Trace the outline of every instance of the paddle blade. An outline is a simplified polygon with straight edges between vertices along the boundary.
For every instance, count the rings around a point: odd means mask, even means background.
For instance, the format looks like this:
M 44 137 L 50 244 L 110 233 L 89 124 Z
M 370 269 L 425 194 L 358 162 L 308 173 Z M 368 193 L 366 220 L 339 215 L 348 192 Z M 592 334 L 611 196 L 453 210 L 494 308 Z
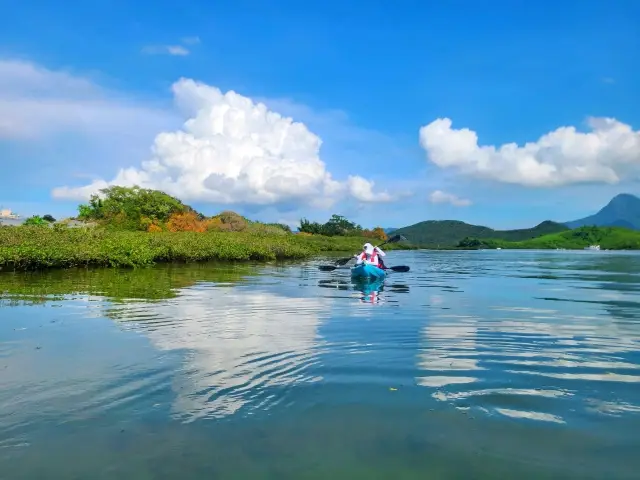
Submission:
M 409 266 L 404 266 L 400 265 L 402 266 L 394 266 L 387 268 L 389 269 L 396 272 L 407 272 L 411 269 L 410 268 Z
M 406 240 L 407 239 L 403 236 L 399 234 L 397 235 L 395 235 L 389 238 L 385 243 L 394 243 L 402 240 Z
M 337 267 L 332 265 L 320 265 L 318 268 L 322 271 L 332 271 L 336 269 L 337 269 Z
M 336 265 L 344 265 L 350 261 L 353 257 L 350 257 L 346 258 L 340 259 L 335 262 Z
M 400 241 L 404 241 L 408 239 L 402 235 L 400 233 L 389 238 L 381 244 L 380 243 L 380 247 L 387 244 L 392 243 L 396 243 Z

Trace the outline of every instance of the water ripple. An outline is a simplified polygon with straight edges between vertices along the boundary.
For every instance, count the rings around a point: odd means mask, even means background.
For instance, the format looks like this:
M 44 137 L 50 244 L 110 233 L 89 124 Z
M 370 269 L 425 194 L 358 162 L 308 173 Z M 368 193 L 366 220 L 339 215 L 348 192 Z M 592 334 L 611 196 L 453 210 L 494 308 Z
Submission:
M 615 292 L 615 282 L 609 282 L 604 293 L 594 283 L 604 277 L 611 278 L 610 272 L 597 270 L 587 273 L 561 270 L 552 255 L 526 253 L 536 259 L 519 262 L 510 252 L 497 261 L 506 268 L 483 273 L 485 284 L 472 302 L 455 301 L 446 295 L 441 298 L 440 304 L 450 304 L 454 313 L 433 315 L 423 328 L 424 346 L 419 355 L 419 364 L 425 374 L 416 377 L 417 384 L 435 390 L 432 397 L 460 408 L 475 410 L 479 413 L 493 411 L 513 418 L 564 423 L 570 422 L 572 418 L 584 420 L 584 414 L 614 412 L 629 414 L 638 413 L 639 395 L 622 385 L 640 383 L 640 359 L 637 352 L 640 345 L 639 298 L 626 282 L 622 292 Z M 600 391 L 600 408 L 594 408 L 593 391 L 598 383 L 616 385 L 617 400 L 611 399 L 608 390 Z M 556 272 L 551 283 L 548 276 L 513 274 L 519 265 L 525 265 L 528 273 L 544 271 L 552 265 Z M 527 408 L 509 408 L 517 395 L 533 398 L 526 402 Z M 539 294 L 551 290 L 564 292 L 562 297 L 551 297 Z M 638 255 L 630 255 L 630 267 L 639 263 Z M 554 402 L 542 402 L 541 397 L 551 393 Z M 636 281 L 640 279 L 621 274 L 625 282 Z M 515 276 L 521 279 L 504 283 L 501 279 Z M 586 294 L 584 282 L 588 282 L 590 292 Z M 468 390 L 468 385 L 477 385 L 477 390 Z
M 154 273 L 127 273 L 126 283 L 117 284 L 117 295 L 107 295 L 114 281 L 97 282 L 94 273 L 84 287 L 76 281 L 68 292 L 27 296 L 14 285 L 4 285 L 0 342 L 0 450 L 11 451 L 31 444 L 30 435 L 39 428 L 68 428 L 82 422 L 126 424 L 167 418 L 186 424 L 285 416 L 323 406 L 383 406 L 391 411 L 447 412 L 490 425 L 548 425 L 574 432 L 588 431 L 604 445 L 627 441 L 640 419 L 640 277 L 640 254 L 602 255 L 564 252 L 393 252 L 394 263 L 411 265 L 411 272 L 391 275 L 381 283 L 353 282 L 347 271 L 321 272 L 316 267 L 322 259 L 305 264 L 248 268 L 239 273 L 200 267 L 191 276 L 188 266 L 156 271 L 163 289 L 149 292 Z M 619 418 L 627 423 L 608 426 L 603 420 Z M 43 285 L 64 286 L 64 277 L 57 283 L 49 279 Z M 130 282 L 136 289 L 126 293 Z

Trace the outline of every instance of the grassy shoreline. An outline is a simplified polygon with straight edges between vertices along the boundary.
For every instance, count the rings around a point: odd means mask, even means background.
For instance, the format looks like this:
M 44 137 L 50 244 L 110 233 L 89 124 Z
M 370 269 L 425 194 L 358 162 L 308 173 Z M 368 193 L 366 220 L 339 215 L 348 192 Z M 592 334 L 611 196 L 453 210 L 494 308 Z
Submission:
M 93 266 L 124 267 L 143 267 L 161 263 L 175 262 L 228 261 L 263 261 L 305 259 L 321 253 L 333 251 L 358 252 L 367 239 L 360 237 L 333 237 L 247 232 L 165 232 L 153 233 L 130 231 L 113 231 L 97 228 L 73 228 L 58 230 L 48 228 L 23 226 L 19 227 L 0 227 L 0 271 L 12 271 Z M 404 246 L 389 245 L 390 248 L 409 248 Z
M 541 236 L 527 240 L 515 242 L 498 239 L 481 239 L 467 238 L 460 242 L 459 247 L 470 249 L 493 249 L 497 248 L 506 249 L 555 249 L 582 250 L 592 245 L 599 245 L 602 250 L 640 250 L 640 232 L 622 227 L 606 227 L 586 226 L 563 232 Z

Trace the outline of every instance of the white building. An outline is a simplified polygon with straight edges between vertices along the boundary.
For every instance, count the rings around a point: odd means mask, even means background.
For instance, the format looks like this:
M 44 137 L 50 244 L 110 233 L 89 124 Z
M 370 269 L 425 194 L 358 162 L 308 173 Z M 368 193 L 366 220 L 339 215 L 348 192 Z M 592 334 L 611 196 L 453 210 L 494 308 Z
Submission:
M 13 219 L 18 219 L 19 217 L 19 215 L 15 214 L 14 215 L 10 209 L 3 209 L 1 210 L 0 211 L 0 218 Z

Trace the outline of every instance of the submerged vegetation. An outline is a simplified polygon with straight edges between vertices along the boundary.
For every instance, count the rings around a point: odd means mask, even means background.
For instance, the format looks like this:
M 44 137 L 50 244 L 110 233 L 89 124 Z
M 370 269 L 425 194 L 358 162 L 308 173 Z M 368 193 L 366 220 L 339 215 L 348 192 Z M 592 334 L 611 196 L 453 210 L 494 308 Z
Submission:
M 93 195 L 88 204 L 80 205 L 78 219 L 85 225 L 73 228 L 61 223 L 51 224 L 46 221 L 34 221 L 19 227 L 0 227 L 0 269 L 21 270 L 83 266 L 141 267 L 161 262 L 191 262 L 211 260 L 225 260 L 229 261 L 298 259 L 329 251 L 359 251 L 365 238 L 386 238 L 382 229 L 372 231 L 364 230 L 340 216 L 334 215 L 323 231 L 294 234 L 287 225 L 252 221 L 234 212 L 226 211 L 211 217 L 207 217 L 162 191 L 114 186 L 102 190 L 100 195 Z M 303 219 L 301 226 L 308 224 Z

